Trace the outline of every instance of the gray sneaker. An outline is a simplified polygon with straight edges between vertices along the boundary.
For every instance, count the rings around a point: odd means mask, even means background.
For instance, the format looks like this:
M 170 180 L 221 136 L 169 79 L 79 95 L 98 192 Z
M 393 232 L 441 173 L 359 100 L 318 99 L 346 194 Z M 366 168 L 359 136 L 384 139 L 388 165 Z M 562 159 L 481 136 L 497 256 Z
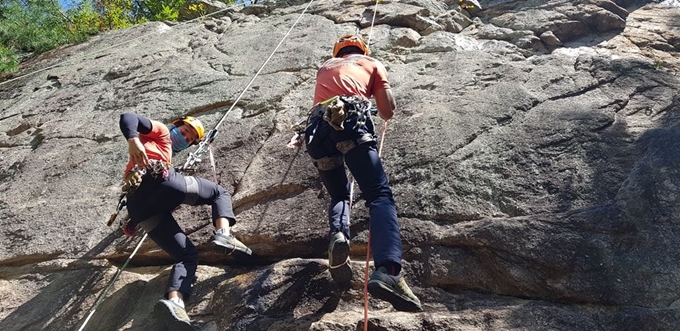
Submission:
M 345 284 L 350 282 L 352 277 L 352 273 L 349 255 L 350 252 L 349 241 L 342 232 L 338 232 L 331 236 L 328 251 L 329 264 L 331 275 L 334 281 L 339 284 Z
M 222 248 L 226 248 L 227 250 L 231 251 L 230 254 L 235 251 L 239 251 L 252 256 L 252 250 L 245 245 L 237 239 L 231 233 L 227 235 L 223 234 L 221 230 L 216 230 L 214 238 L 212 243 L 217 246 Z
M 191 322 L 184 308 L 169 300 L 164 299 L 158 301 L 154 309 L 154 314 L 159 321 L 165 324 L 165 325 L 168 330 L 179 331 L 197 331 L 191 324 Z
M 381 267 L 373 272 L 368 283 L 368 290 L 371 295 L 377 298 L 391 303 L 394 308 L 399 311 L 416 312 L 422 311 L 420 300 L 414 295 L 402 276 L 393 276 L 388 273 L 386 267 Z

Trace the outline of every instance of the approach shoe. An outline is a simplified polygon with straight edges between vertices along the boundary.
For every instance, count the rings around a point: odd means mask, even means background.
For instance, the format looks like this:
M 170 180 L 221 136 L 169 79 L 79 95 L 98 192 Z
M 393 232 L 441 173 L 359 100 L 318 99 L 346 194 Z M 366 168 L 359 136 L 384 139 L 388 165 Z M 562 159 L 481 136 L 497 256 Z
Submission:
M 197 331 L 191 324 L 191 322 L 184 308 L 176 303 L 169 300 L 164 299 L 158 301 L 154 309 L 154 314 L 159 321 L 165 324 L 166 328 L 173 331 Z
M 350 252 L 349 241 L 342 232 L 338 232 L 331 236 L 328 250 L 329 266 L 331 275 L 334 281 L 339 284 L 345 284 L 350 282 L 352 277 L 352 273 L 349 255 Z
M 386 267 L 381 267 L 373 272 L 368 283 L 368 290 L 371 295 L 377 298 L 391 303 L 394 308 L 399 311 L 416 312 L 422 311 L 420 300 L 414 295 L 402 276 L 393 276 L 388 273 Z
M 230 254 L 235 251 L 239 251 L 252 256 L 252 250 L 245 245 L 230 233 L 226 235 L 221 231 L 217 230 L 214 237 L 212 243 L 221 248 L 225 248 Z

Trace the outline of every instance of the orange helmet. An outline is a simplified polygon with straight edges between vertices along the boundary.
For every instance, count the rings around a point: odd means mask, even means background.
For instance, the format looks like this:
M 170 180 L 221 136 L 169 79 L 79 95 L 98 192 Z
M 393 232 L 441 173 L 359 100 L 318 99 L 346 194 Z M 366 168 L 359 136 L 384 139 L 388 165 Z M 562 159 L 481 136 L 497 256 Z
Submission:
M 357 47 L 363 51 L 364 55 L 368 56 L 370 53 L 368 46 L 362 37 L 359 35 L 348 34 L 341 37 L 338 40 L 334 45 L 333 52 L 333 57 L 337 57 L 340 50 L 346 47 L 353 46 Z
M 173 125 L 178 126 L 179 126 L 180 122 L 181 122 L 190 126 L 196 131 L 198 138 L 197 142 L 198 141 L 202 140 L 203 137 L 205 132 L 204 126 L 202 124 L 197 118 L 189 116 L 185 117 L 183 117 L 176 120 L 172 122 Z

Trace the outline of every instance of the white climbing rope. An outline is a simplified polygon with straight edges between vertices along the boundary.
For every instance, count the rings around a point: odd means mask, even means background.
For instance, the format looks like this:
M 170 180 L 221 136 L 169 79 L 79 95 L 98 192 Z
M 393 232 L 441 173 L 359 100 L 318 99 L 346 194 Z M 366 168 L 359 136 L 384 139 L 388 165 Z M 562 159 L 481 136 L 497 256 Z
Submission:
M 194 164 L 199 161 L 204 151 L 212 142 L 217 134 L 217 130 L 229 114 L 234 108 L 254 81 L 274 55 L 280 47 L 296 25 L 301 19 L 311 5 L 316 0 L 310 0 L 307 5 L 289 29 L 275 48 L 254 75 L 246 86 L 212 130 L 208 134 L 209 138 L 200 142 L 195 152 L 189 154 L 189 156 L 181 169 L 188 169 Z
M 108 292 L 131 260 L 144 242 L 148 235 L 146 232 L 132 253 L 128 258 L 121 268 L 119 269 L 114 277 L 110 283 L 98 299 L 94 306 L 81 326 L 78 331 L 82 331 L 85 327 L 95 312 L 98 307 L 106 296 Z

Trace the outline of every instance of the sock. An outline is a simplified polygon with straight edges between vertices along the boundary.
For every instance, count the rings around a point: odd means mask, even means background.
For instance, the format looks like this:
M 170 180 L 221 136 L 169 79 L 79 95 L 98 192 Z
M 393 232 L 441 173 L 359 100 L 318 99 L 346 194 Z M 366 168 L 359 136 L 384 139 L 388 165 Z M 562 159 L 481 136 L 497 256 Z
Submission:
M 222 228 L 220 229 L 216 229 L 215 234 L 221 234 L 227 236 L 231 235 L 230 234 L 230 229 L 228 228 Z
M 185 309 L 185 307 L 184 303 L 182 299 L 178 297 L 173 297 L 175 298 L 170 298 L 169 300 L 174 303 L 181 307 L 183 309 Z
M 388 263 L 383 266 L 387 269 L 387 270 L 389 274 L 393 276 L 397 276 L 399 273 L 401 268 L 398 264 L 394 263 Z

